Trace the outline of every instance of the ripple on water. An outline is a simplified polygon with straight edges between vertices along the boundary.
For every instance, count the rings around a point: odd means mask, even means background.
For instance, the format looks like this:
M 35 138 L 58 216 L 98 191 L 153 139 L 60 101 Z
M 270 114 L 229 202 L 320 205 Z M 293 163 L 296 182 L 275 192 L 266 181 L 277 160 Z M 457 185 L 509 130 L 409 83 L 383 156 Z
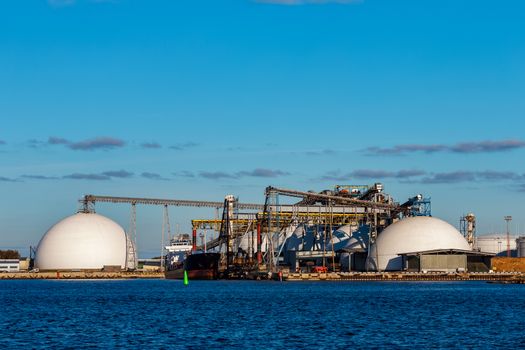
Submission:
M 483 282 L 434 282 L 430 283 L 394 282 L 303 282 L 193 281 L 186 288 L 180 281 L 158 280 L 97 281 L 73 281 L 11 280 L 0 282 L 0 326 L 4 335 L 0 340 L 0 349 L 28 347 L 33 348 L 181 348 L 302 349 L 384 347 L 394 348 L 407 347 L 459 348 L 490 347 L 525 347 L 525 341 L 522 332 L 525 317 L 520 303 L 525 295 L 525 286 L 488 284 Z

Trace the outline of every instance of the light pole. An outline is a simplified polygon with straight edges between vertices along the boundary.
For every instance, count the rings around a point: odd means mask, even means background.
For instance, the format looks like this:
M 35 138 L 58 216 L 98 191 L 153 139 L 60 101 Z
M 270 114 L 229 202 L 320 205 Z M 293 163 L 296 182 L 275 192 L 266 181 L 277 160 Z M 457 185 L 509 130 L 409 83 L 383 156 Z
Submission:
M 510 226 L 509 226 L 512 219 L 512 216 L 505 216 L 504 219 L 506 221 L 507 225 L 507 233 L 506 231 L 507 237 L 507 257 L 511 257 L 510 244 Z

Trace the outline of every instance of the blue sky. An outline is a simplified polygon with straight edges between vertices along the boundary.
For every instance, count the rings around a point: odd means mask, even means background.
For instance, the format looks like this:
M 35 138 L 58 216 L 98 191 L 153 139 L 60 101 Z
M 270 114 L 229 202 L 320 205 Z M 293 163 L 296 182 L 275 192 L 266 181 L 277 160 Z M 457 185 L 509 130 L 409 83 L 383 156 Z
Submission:
M 43 233 L 56 221 L 76 211 L 78 198 L 87 193 L 130 196 L 217 200 L 232 192 L 243 201 L 262 202 L 264 187 L 272 185 L 305 190 L 321 190 L 341 183 L 364 184 L 380 181 L 399 202 L 420 192 L 433 198 L 433 214 L 457 226 L 460 215 L 472 211 L 478 216 L 478 233 L 504 230 L 503 215 L 513 215 L 513 230 L 525 231 L 523 208 L 525 193 L 525 26 L 525 5 L 522 1 L 400 0 L 327 1 L 276 0 L 186 1 L 77 0 L 29 1 L 6 0 L 0 4 L 0 189 L 0 246 L 23 249 L 37 243 Z M 159 244 L 162 213 L 159 208 L 139 208 L 139 246 L 143 255 L 154 254 Z M 172 221 L 187 231 L 191 218 L 213 217 L 213 211 L 194 209 L 171 209 Z M 129 207 L 99 204 L 96 209 L 127 227 Z

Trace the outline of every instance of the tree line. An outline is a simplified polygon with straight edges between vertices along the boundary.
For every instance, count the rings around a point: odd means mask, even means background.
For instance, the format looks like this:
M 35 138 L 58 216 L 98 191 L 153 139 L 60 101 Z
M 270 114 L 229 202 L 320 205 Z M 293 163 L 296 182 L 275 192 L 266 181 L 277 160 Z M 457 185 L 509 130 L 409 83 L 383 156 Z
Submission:
M 20 259 L 20 255 L 18 251 L 14 250 L 0 250 L 0 259 Z

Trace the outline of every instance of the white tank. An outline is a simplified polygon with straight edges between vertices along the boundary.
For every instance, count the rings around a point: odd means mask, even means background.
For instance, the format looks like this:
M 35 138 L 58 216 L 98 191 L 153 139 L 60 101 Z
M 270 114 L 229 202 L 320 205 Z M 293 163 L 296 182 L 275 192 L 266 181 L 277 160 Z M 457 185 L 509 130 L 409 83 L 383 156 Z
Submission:
M 361 251 L 367 249 L 368 245 L 369 233 L 369 227 L 366 225 L 357 226 L 359 225 L 344 225 L 335 230 L 333 234 L 333 240 L 334 252 L 343 249 L 350 251 L 355 250 Z M 332 244 L 328 241 L 326 250 L 332 250 Z
M 482 252 L 490 253 L 494 253 L 498 256 L 507 256 L 507 238 L 506 234 L 490 234 L 488 235 L 482 235 L 475 237 L 474 244 L 474 250 L 478 250 Z M 510 235 L 510 246 L 511 254 L 515 257 L 516 244 L 516 240 L 518 237 L 514 235 Z
M 315 226 L 310 225 L 302 224 L 297 226 L 293 232 L 286 241 L 286 245 L 285 250 L 292 251 L 301 251 L 308 250 L 306 251 L 314 250 L 314 246 L 318 250 L 322 249 L 321 244 L 319 237 L 320 235 L 315 233 L 320 229 Z
M 351 237 L 343 241 L 339 245 L 335 245 L 334 248 L 337 247 L 336 251 L 337 250 L 341 249 L 345 250 L 340 254 L 340 263 L 341 271 L 349 271 L 358 267 L 352 265 L 352 259 L 351 257 L 353 253 L 366 251 L 368 249 L 369 233 L 369 225 L 354 226 L 346 225 L 339 228 L 338 231 L 342 231 L 348 234 Z
M 105 266 L 120 266 L 125 269 L 126 263 L 126 235 L 123 229 L 118 224 L 106 217 L 93 213 L 78 213 L 62 220 L 49 229 L 39 242 L 35 258 L 35 267 L 41 270 L 54 270 L 101 269 Z
M 368 270 L 391 271 L 397 271 L 402 270 L 402 259 L 398 254 L 439 249 L 448 249 L 471 250 L 470 246 L 458 230 L 451 225 L 444 221 L 433 217 L 420 216 L 418 217 L 410 217 L 397 222 L 389 226 L 382 232 L 378 236 L 375 243 L 371 245 L 367 265 Z
M 345 225 L 340 227 L 333 231 L 331 239 L 329 235 L 326 245 L 326 251 L 331 251 L 332 250 L 337 251 L 342 248 L 343 248 L 346 243 L 350 238 L 353 227 L 350 225 Z

